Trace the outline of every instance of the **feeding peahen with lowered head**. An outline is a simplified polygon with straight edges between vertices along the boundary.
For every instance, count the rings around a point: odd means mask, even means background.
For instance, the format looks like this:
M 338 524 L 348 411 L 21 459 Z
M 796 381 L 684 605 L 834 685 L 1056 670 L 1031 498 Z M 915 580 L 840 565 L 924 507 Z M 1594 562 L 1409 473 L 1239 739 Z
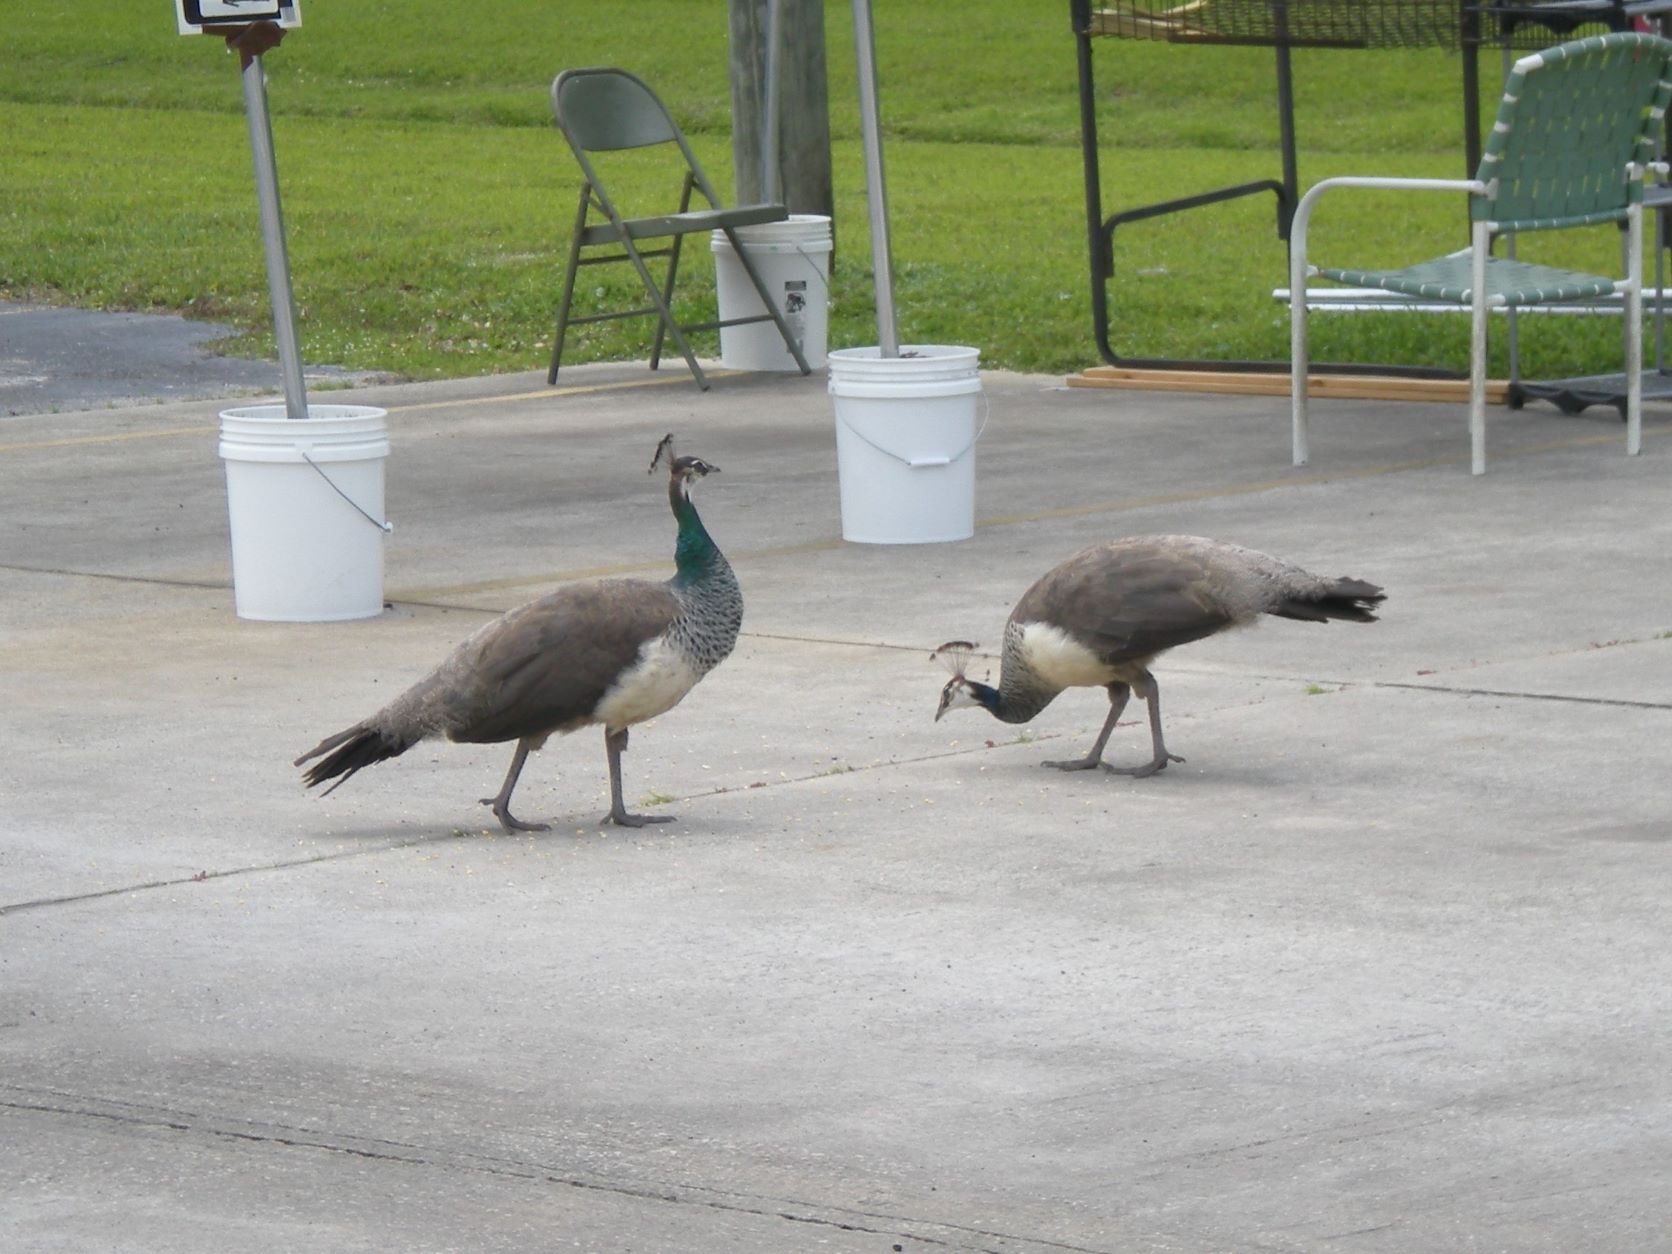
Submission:
M 672 818 L 629 813 L 623 802 L 620 762 L 631 726 L 668 711 L 734 649 L 744 604 L 732 567 L 707 532 L 690 497 L 692 483 L 719 469 L 695 456 L 674 456 L 671 434 L 659 442 L 649 470 L 668 464 L 670 505 L 678 525 L 675 575 L 663 584 L 639 579 L 597 579 L 568 584 L 478 628 L 427 676 L 374 715 L 326 739 L 295 761 L 298 766 L 327 754 L 305 773 L 307 787 L 335 779 L 328 793 L 365 766 L 400 755 L 423 739 L 439 736 L 465 743 L 517 742 L 510 767 L 497 796 L 483 799 L 506 831 L 545 831 L 549 825 L 522 822 L 511 814 L 509 801 L 528 754 L 542 747 L 549 736 L 597 723 L 604 727 L 612 805 L 604 820 L 635 827 Z
M 952 709 L 977 705 L 1007 723 L 1027 723 L 1069 686 L 1105 687 L 1111 707 L 1100 733 L 1084 758 L 1043 763 L 1061 770 L 1101 769 L 1144 778 L 1181 759 L 1164 746 L 1156 681 L 1147 666 L 1168 649 L 1254 622 L 1263 615 L 1310 621 L 1372 622 L 1385 595 L 1380 587 L 1353 578 L 1322 578 L 1268 554 L 1202 537 L 1166 535 L 1130 538 L 1091 546 L 1051 569 L 1023 594 L 1006 623 L 998 688 L 968 679 L 965 672 L 976 645 L 956 640 L 935 650 L 951 664 L 954 674 L 942 690 L 935 721 Z M 1115 767 L 1102 762 L 1102 752 L 1132 692 L 1146 701 L 1152 740 L 1152 760 L 1137 767 Z

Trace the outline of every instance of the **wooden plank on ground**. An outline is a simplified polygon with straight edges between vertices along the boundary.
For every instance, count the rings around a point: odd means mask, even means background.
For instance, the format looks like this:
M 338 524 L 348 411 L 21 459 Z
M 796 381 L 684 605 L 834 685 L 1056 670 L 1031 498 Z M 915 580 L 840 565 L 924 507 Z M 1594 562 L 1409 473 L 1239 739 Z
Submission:
M 1106 366 L 1095 366 L 1066 379 L 1070 387 L 1194 392 L 1221 394 L 1288 396 L 1291 377 L 1286 373 L 1148 369 Z M 1316 398 L 1468 402 L 1468 381 L 1456 379 L 1410 378 L 1394 376 L 1310 374 L 1309 394 Z M 1507 391 L 1507 381 L 1487 380 L 1485 397 L 1490 404 L 1504 404 Z

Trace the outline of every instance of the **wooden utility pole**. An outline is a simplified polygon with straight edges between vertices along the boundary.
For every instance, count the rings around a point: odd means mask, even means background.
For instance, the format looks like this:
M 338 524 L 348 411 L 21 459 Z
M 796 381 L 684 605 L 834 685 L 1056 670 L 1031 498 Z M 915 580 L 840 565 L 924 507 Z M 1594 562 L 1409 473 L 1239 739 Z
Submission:
M 777 0 L 776 48 L 778 165 L 774 197 L 762 157 L 773 130 L 764 110 L 768 91 L 770 0 L 728 0 L 735 184 L 738 204 L 777 198 L 793 213 L 834 216 L 825 48 L 823 0 Z

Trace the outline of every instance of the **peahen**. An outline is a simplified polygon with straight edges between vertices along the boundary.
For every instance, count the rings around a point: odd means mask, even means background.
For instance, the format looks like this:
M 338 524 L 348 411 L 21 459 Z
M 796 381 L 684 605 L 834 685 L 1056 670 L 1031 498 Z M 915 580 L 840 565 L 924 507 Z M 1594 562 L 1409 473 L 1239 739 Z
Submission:
M 1066 688 L 1075 686 L 1106 687 L 1111 709 L 1095 741 L 1084 758 L 1044 763 L 1061 770 L 1102 769 L 1143 778 L 1181 759 L 1167 750 L 1163 737 L 1157 683 L 1147 667 L 1166 650 L 1253 622 L 1263 615 L 1311 621 L 1375 622 L 1374 608 L 1386 598 L 1380 587 L 1357 579 L 1319 577 L 1276 557 L 1203 537 L 1164 535 L 1131 538 L 1089 546 L 1046 573 L 1021 598 L 1006 623 L 998 688 L 969 679 L 964 672 L 976 645 L 955 640 L 935 651 L 950 663 L 954 674 L 942 689 L 936 720 L 957 707 L 980 706 L 1005 723 L 1026 723 Z M 1119 716 L 1133 692 L 1147 703 L 1152 743 L 1152 760 L 1137 767 L 1114 767 L 1102 762 L 1102 753 Z
M 329 792 L 365 766 L 402 754 L 423 739 L 440 736 L 462 743 L 517 742 L 509 769 L 497 796 L 483 799 L 506 831 L 545 831 L 548 825 L 525 823 L 510 813 L 510 798 L 527 757 L 555 733 L 567 733 L 592 723 L 604 726 L 612 805 L 603 821 L 635 827 L 672 818 L 629 813 L 623 802 L 620 762 L 632 725 L 662 714 L 680 702 L 704 676 L 730 654 L 739 633 L 744 603 L 732 568 L 706 530 L 690 497 L 692 483 L 719 468 L 693 456 L 673 456 L 671 435 L 659 442 L 650 470 L 669 465 L 669 501 L 678 526 L 675 576 L 663 583 L 634 579 L 594 579 L 570 584 L 487 623 L 465 640 L 431 673 L 372 716 L 324 740 L 293 763 L 298 766 L 327 754 L 304 774 L 307 787 L 336 779 Z

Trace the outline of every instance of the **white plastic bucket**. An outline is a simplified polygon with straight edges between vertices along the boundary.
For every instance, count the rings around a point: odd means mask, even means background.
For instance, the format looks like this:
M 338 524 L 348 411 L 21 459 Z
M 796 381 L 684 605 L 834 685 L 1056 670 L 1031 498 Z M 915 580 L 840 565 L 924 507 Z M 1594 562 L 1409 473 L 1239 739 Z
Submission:
M 883 357 L 876 346 L 830 352 L 828 387 L 835 409 L 842 536 L 850 542 L 883 544 L 930 543 L 966 539 L 974 534 L 975 449 L 980 385 L 977 348 L 940 345 L 902 345 L 899 357 Z
M 800 346 L 810 368 L 821 369 L 826 361 L 828 314 L 828 274 L 832 240 L 830 217 L 819 215 L 792 215 L 786 220 L 738 228 L 736 233 Z M 748 371 L 796 371 L 800 370 L 773 322 L 767 321 L 720 328 L 721 363 L 725 368 Z M 715 261 L 718 312 L 722 320 L 766 314 L 766 308 L 723 230 L 711 234 L 711 248 Z
M 264 405 L 222 411 L 219 453 L 225 463 L 236 612 L 239 618 L 268 621 L 321 622 L 373 617 L 383 610 L 384 510 L 384 464 L 389 451 L 384 409 L 365 406 L 309 404 L 307 419 L 288 419 L 285 405 Z

